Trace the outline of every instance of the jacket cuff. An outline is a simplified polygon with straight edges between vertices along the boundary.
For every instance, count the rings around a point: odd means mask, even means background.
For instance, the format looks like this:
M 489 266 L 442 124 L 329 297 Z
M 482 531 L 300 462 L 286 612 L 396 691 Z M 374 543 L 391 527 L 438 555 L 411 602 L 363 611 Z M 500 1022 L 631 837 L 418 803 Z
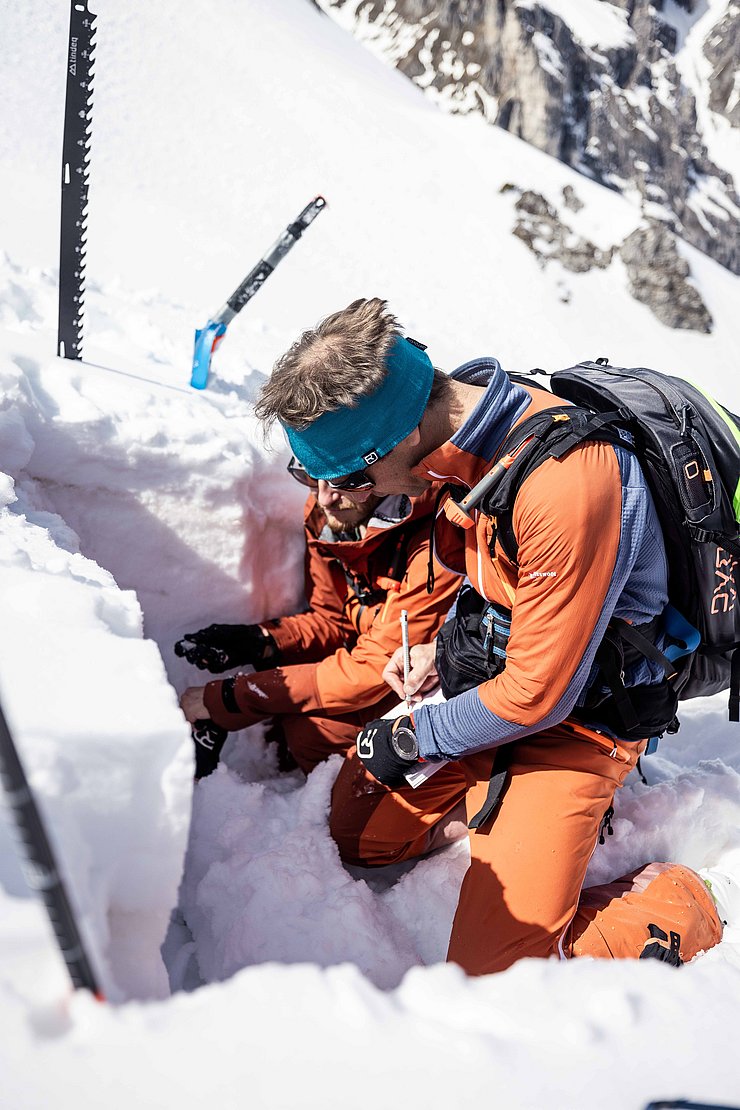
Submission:
M 255 723 L 259 719 L 253 715 L 231 711 L 224 706 L 223 688 L 228 680 L 214 680 L 205 685 L 204 702 L 212 720 L 228 731 L 238 731 Z M 227 693 L 227 700 L 231 706 L 237 704 L 230 699 Z M 231 686 L 233 692 L 233 684 Z
M 261 627 L 265 629 L 271 636 L 277 652 L 276 659 L 271 665 L 275 667 L 280 665 L 280 659 L 301 648 L 301 638 L 297 630 L 293 626 L 294 622 L 286 619 L 278 619 L 261 622 Z

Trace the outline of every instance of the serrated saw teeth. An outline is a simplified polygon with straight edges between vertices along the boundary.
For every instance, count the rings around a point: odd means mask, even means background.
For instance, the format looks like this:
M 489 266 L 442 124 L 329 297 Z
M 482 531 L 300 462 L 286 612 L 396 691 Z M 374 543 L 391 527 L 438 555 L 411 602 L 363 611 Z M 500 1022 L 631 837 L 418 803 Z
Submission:
M 92 152 L 92 120 L 97 16 L 88 10 L 86 0 L 73 0 L 70 5 L 67 80 L 63 143 L 62 196 L 59 280 L 59 315 L 58 352 L 69 358 L 80 358 L 85 300 L 86 252 L 88 233 L 88 178 Z

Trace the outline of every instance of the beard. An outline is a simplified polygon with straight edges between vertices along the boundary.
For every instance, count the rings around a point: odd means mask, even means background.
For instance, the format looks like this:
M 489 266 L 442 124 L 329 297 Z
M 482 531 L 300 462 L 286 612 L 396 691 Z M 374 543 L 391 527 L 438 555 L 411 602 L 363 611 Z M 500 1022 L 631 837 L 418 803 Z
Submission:
M 338 535 L 350 529 L 359 527 L 367 521 L 382 498 L 372 495 L 364 502 L 360 504 L 354 502 L 347 497 L 343 498 L 329 509 L 322 507 L 327 523 L 332 532 Z

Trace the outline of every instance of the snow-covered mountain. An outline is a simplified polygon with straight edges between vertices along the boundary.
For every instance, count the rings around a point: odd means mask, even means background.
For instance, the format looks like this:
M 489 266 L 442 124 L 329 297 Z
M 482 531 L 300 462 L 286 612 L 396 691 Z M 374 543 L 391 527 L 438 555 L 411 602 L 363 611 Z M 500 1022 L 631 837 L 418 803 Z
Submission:
M 317 0 L 319 6 L 424 90 L 438 106 L 457 114 L 475 113 L 628 197 L 648 221 L 657 221 L 734 272 L 740 271 L 740 197 L 740 104 L 737 81 L 740 64 L 740 6 L 733 0 L 659 0 L 476 0 Z
M 341 867 L 325 823 L 335 763 L 309 777 L 278 775 L 258 730 L 231 742 L 223 768 L 192 791 L 190 742 L 175 694 L 201 676 L 172 655 L 175 636 L 212 620 L 254 619 L 300 605 L 300 489 L 283 473 L 288 451 L 262 443 L 249 402 L 274 360 L 304 327 L 360 295 L 385 295 L 410 332 L 427 342 L 436 364 L 449 369 L 475 355 L 495 353 L 509 370 L 561 366 L 599 355 L 691 376 L 737 411 L 738 277 L 682 241 L 677 254 L 712 320 L 712 332 L 672 329 L 631 296 L 629 264 L 615 251 L 606 265 L 579 266 L 580 256 L 602 260 L 644 224 L 626 197 L 476 116 L 452 118 L 305 0 L 216 0 L 196 14 L 172 0 L 99 0 L 84 363 L 56 359 L 56 274 L 67 8 L 54 0 L 24 4 L 3 3 L 5 110 L 0 117 L 0 561 L 0 695 L 43 809 L 111 1004 L 65 998 L 66 979 L 41 909 L 24 886 L 4 816 L 0 824 L 0 1089 L 9 1108 L 170 1106 L 376 1106 L 385 1089 L 410 1106 L 442 1107 L 469 1095 L 510 1107 L 591 1107 L 618 1110 L 670 1095 L 738 1102 L 740 1075 L 732 1043 L 740 981 L 739 933 L 679 973 L 661 966 L 531 962 L 476 982 L 441 962 L 466 856 L 463 845 L 419 864 L 395 881 L 361 881 Z M 645 767 L 652 786 L 630 781 L 619 798 L 613 836 L 594 856 L 590 878 L 598 882 L 651 858 L 673 857 L 696 867 L 730 859 L 740 843 L 740 748 L 722 697 L 686 707 L 683 730 Z M 214 362 L 215 380 L 203 395 L 188 388 L 193 336 L 280 231 L 318 191 L 330 205 L 231 328 Z M 180 902 L 194 936 L 169 933 L 166 971 L 159 950 L 182 879 Z M 168 997 L 168 981 L 192 984 L 196 970 L 209 986 Z

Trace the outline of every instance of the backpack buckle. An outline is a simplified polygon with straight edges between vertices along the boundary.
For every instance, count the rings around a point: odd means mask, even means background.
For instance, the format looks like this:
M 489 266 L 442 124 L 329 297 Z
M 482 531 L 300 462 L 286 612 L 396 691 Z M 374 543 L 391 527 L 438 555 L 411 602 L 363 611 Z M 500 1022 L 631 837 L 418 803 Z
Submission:
M 687 522 L 689 532 L 693 540 L 699 543 L 718 542 L 718 537 L 716 532 L 704 529 L 691 522 Z

